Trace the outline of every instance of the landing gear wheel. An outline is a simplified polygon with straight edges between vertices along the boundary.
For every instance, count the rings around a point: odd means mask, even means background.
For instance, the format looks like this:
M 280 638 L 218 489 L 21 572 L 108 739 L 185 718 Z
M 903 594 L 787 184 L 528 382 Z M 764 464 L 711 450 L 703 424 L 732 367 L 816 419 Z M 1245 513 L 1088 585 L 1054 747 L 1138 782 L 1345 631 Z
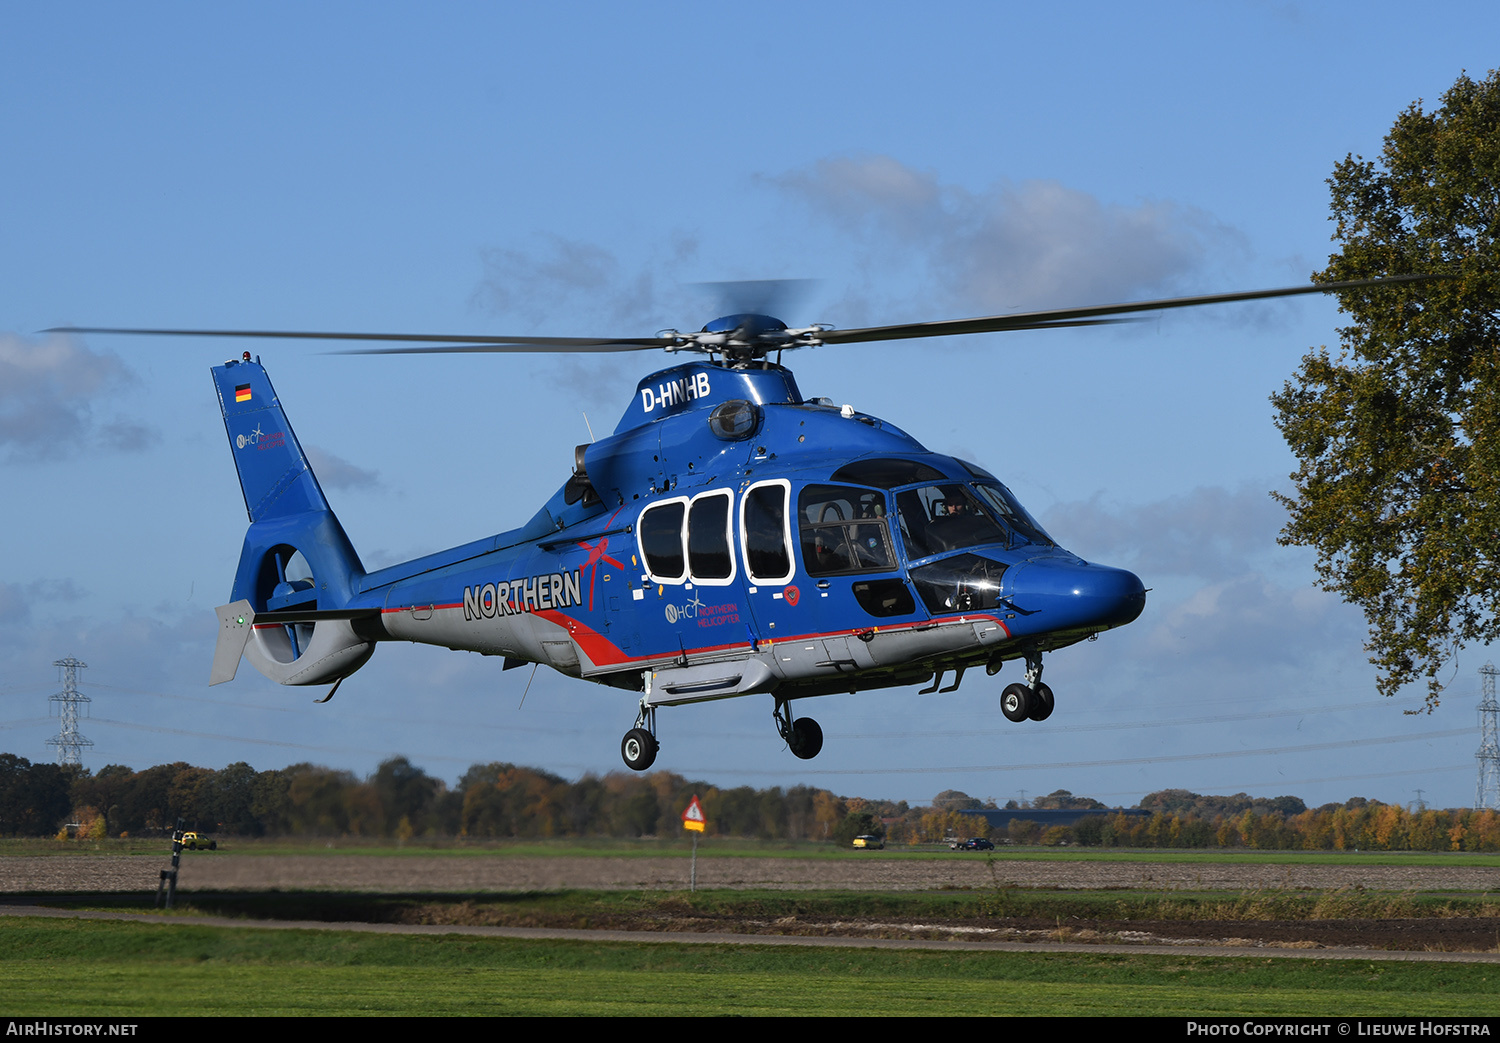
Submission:
M 644 771 L 654 763 L 659 747 L 656 738 L 643 728 L 635 728 L 627 732 L 622 741 L 621 751 L 623 760 L 628 767 L 636 771 Z
M 803 717 L 795 720 L 792 725 L 789 747 L 795 756 L 805 760 L 814 758 L 821 750 L 823 743 L 823 735 L 820 726 L 811 718 Z
M 1038 701 L 1030 688 L 1020 683 L 1012 683 L 1003 690 L 1001 697 L 1001 711 L 1008 720 L 1017 723 L 1027 720 L 1033 705 Z
M 1038 683 L 1033 690 L 1035 697 L 1034 702 L 1029 713 L 1029 719 L 1038 722 L 1045 721 L 1053 711 L 1055 703 L 1053 692 L 1045 683 Z

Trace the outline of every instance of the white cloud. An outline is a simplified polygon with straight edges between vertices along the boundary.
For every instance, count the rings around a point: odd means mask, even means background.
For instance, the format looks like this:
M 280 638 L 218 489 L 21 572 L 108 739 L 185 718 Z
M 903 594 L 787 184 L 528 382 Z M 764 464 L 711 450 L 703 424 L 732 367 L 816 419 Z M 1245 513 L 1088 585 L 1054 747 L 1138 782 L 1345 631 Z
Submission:
M 1277 536 L 1285 520 L 1285 511 L 1262 486 L 1246 485 L 1234 490 L 1217 487 L 1198 487 L 1185 494 L 1139 505 L 1108 505 L 1099 497 L 1052 506 L 1041 519 L 1051 535 L 1082 556 L 1123 565 L 1149 575 L 1193 576 L 1217 580 L 1246 572 L 1259 556 L 1279 551 Z
M 67 336 L 53 335 L 35 340 L 12 334 L 0 334 L 0 445 L 12 460 L 60 458 L 87 446 L 138 451 L 155 439 L 151 429 L 133 420 L 100 416 L 101 408 L 122 400 L 136 376 L 113 354 L 93 352 Z
M 822 250 L 838 258 L 842 285 L 827 285 L 818 303 L 844 325 L 1113 302 L 1203 290 L 1201 272 L 1245 251 L 1242 235 L 1201 211 L 1165 200 L 1115 204 L 1054 181 L 1000 181 L 975 192 L 889 156 L 827 158 L 808 168 L 757 180 L 812 212 L 813 225 L 836 230 L 814 232 Z M 569 334 L 642 335 L 705 313 L 705 295 L 693 284 L 705 270 L 745 273 L 745 249 L 721 257 L 723 244 L 680 233 L 646 245 L 642 256 L 629 260 L 593 242 L 541 234 L 528 244 L 493 248 L 482 253 L 485 275 L 474 296 L 475 304 L 521 325 Z M 771 244 L 751 248 L 755 256 L 780 255 L 787 242 L 780 230 Z M 776 309 L 788 321 L 804 321 L 794 301 Z M 760 273 L 775 278 L 809 273 L 779 270 Z
M 862 266 L 874 277 L 907 270 L 921 279 L 917 298 L 960 313 L 1011 311 L 1086 303 L 1108 303 L 1184 291 L 1185 279 L 1222 254 L 1243 251 L 1242 236 L 1201 211 L 1167 201 L 1143 201 L 1131 206 L 1107 203 L 1087 193 L 1053 181 L 998 182 L 979 192 L 940 182 L 936 174 L 911 168 L 888 156 L 829 158 L 803 170 L 767 180 L 852 236 L 867 256 Z
M 1179 688 L 1193 677 L 1217 690 L 1276 683 L 1335 662 L 1346 668 L 1363 660 L 1364 621 L 1358 612 L 1315 586 L 1308 553 L 1276 544 L 1285 513 L 1260 485 L 1247 484 L 1236 489 L 1205 487 L 1144 504 L 1108 504 L 1099 498 L 1053 506 L 1041 519 L 1052 535 L 1085 558 L 1134 570 L 1150 590 L 1144 616 L 1130 628 L 1122 644 L 1127 658 L 1142 676 L 1158 676 L 1165 668 Z
M 697 257 L 697 241 L 681 235 L 665 241 L 639 269 L 633 270 L 613 252 L 594 243 L 545 234 L 529 249 L 495 248 L 483 251 L 484 277 L 473 298 L 476 304 L 511 321 L 565 335 L 650 336 L 662 327 L 682 323 L 684 315 L 697 316 L 702 310 L 686 282 L 686 265 Z
M 1196 658 L 1205 663 L 1234 662 L 1304 668 L 1329 650 L 1345 656 L 1360 649 L 1359 616 L 1345 608 L 1336 596 L 1310 588 L 1285 587 L 1258 573 L 1246 573 L 1201 587 L 1180 603 L 1168 606 L 1150 630 L 1145 649 L 1150 654 L 1169 654 L 1190 646 Z
M 24 584 L 10 583 L 0 580 L 0 625 L 0 643 L 16 635 L 9 628 L 31 621 L 33 605 L 77 602 L 85 593 L 69 578 L 60 581 L 40 580 Z
M 357 489 L 378 489 L 381 485 L 378 472 L 362 468 L 336 455 L 313 445 L 304 446 L 309 463 L 321 486 L 328 489 L 352 490 Z

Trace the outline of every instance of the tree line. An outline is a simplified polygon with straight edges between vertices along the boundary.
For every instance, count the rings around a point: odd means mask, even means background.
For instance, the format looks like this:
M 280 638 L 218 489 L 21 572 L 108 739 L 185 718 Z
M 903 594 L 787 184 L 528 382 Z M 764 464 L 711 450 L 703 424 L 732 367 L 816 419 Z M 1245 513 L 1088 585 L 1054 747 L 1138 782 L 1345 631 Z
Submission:
M 1500 813 L 1488 809 L 1411 809 L 1360 797 L 1311 809 L 1298 797 L 1213 796 L 1173 788 L 1146 795 L 1132 816 L 1063 789 L 1007 809 L 1090 811 L 1067 827 L 1015 815 L 1007 826 L 992 832 L 986 819 L 972 813 L 997 807 L 956 790 L 941 791 L 928 806 L 844 796 L 813 787 L 723 788 L 668 772 L 591 774 L 573 782 L 542 770 L 502 762 L 472 765 L 452 788 L 402 757 L 390 758 L 363 780 L 350 771 L 305 763 L 259 772 L 243 761 L 215 771 L 181 762 L 138 770 L 113 764 L 91 773 L 0 753 L 0 836 L 164 837 L 179 819 L 201 833 L 250 837 L 474 838 L 633 837 L 674 834 L 687 801 L 696 794 L 706 811 L 710 835 L 778 840 L 814 840 L 846 845 L 858 834 L 880 835 L 890 845 L 937 843 L 953 837 L 983 836 L 1019 844 L 1162 848 L 1234 848 L 1314 850 L 1500 851 Z
M 785 789 L 721 788 L 670 773 L 587 775 L 573 783 L 546 771 L 504 763 L 474 764 L 453 788 L 401 757 L 390 758 L 363 780 L 350 771 L 306 763 L 260 772 L 242 761 L 216 771 L 179 762 L 139 770 L 113 764 L 96 771 L 29 762 L 11 754 L 0 754 L 0 835 L 42 836 L 63 833 L 93 837 L 162 836 L 180 820 L 198 832 L 251 837 L 296 836 L 534 838 L 569 836 L 635 837 L 675 831 L 687 800 L 698 794 L 715 834 L 773 839 L 832 839 L 848 813 L 847 802 L 828 791 L 801 786 Z

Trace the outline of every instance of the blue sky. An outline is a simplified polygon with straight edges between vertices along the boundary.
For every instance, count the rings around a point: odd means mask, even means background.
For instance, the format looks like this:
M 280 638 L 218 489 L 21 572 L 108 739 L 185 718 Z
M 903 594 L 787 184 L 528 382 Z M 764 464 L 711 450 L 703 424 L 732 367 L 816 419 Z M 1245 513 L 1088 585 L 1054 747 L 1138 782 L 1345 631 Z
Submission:
M 511 760 L 571 776 L 616 769 L 634 698 L 547 672 L 508 671 L 479 656 L 388 644 L 323 707 L 252 672 L 209 690 L 214 606 L 226 600 L 246 521 L 207 370 L 238 343 L 38 335 L 57 324 L 640 336 L 713 318 L 698 282 L 761 277 L 819 280 L 791 322 L 852 326 L 1302 283 L 1330 252 L 1326 177 L 1349 152 L 1373 156 L 1399 110 L 1491 67 L 1500 18 L 1488 3 L 1446 3 L 1419 17 L 1397 4 L 940 5 L 829 5 L 373 4 L 8 8 L 1 12 L 0 330 L 0 749 L 47 761 L 58 657 L 84 659 L 89 764 L 321 762 L 363 773 L 398 752 L 450 781 L 474 761 Z M 921 802 L 947 787 L 1002 800 L 1064 788 L 1126 805 L 1163 786 L 1217 792 L 1466 805 L 1473 801 L 1478 675 L 1489 650 L 1466 650 L 1438 713 L 1408 717 L 1421 700 L 1377 697 L 1358 611 L 1315 589 L 1311 555 L 1275 544 L 1283 516 L 1270 497 L 1294 467 L 1267 403 L 1310 346 L 1337 343 L 1337 306 L 1309 299 L 1166 315 L 1139 326 L 815 350 L 790 359 L 803 390 L 891 419 L 935 450 L 977 459 L 1002 476 L 1061 543 L 1088 558 L 1135 569 L 1153 591 L 1141 620 L 1046 661 L 1059 709 L 1046 724 L 1009 725 L 998 713 L 1000 678 L 970 678 L 950 696 L 894 690 L 803 703 L 828 736 L 816 761 L 796 762 L 774 733 L 767 696 L 661 712 L 661 767 L 724 785 L 798 785 Z M 371 568 L 517 526 L 567 477 L 573 446 L 614 423 L 655 358 L 351 358 L 270 342 L 259 352 L 349 534 Z

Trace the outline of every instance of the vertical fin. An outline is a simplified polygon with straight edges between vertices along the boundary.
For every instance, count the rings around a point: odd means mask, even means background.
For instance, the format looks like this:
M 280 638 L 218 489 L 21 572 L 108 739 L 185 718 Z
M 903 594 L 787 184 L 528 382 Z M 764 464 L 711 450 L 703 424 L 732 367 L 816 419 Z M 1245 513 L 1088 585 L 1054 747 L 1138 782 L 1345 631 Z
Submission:
M 228 437 L 251 523 L 311 511 L 326 511 L 330 508 L 281 407 L 266 372 L 258 361 L 232 360 L 212 369 Z

